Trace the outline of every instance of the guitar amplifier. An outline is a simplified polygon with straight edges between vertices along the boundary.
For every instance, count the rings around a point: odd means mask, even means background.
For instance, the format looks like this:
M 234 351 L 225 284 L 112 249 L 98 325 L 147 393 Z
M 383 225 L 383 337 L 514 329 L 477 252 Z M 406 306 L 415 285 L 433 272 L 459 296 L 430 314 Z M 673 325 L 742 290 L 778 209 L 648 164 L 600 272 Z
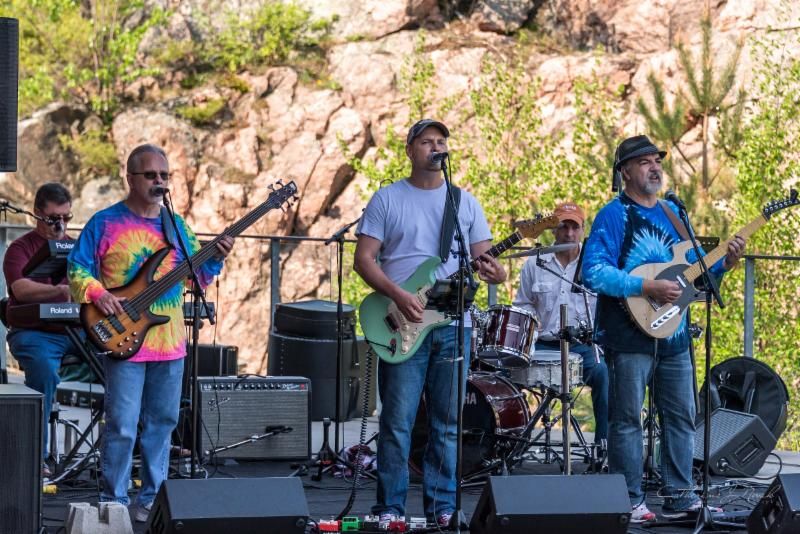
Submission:
M 197 381 L 201 423 L 198 449 L 203 456 L 218 459 L 251 459 L 270 460 L 309 459 L 311 450 L 311 384 L 309 379 L 302 377 L 272 377 L 246 376 L 242 377 L 199 377 Z M 285 430 L 270 436 L 262 437 L 271 430 Z

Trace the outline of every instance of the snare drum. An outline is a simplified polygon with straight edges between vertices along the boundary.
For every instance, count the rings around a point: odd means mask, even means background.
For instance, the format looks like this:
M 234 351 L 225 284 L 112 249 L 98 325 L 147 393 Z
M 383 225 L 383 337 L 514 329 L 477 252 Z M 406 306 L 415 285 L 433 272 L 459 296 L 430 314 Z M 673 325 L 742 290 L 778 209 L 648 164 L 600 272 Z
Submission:
M 508 369 L 504 372 L 514 384 L 523 387 L 549 388 L 561 392 L 562 369 L 561 364 L 561 355 L 560 351 L 540 350 L 532 356 L 529 367 Z M 567 377 L 570 390 L 582 384 L 582 364 L 583 358 L 578 354 L 570 353 L 568 360 L 568 370 Z
M 497 367 L 527 367 L 538 335 L 538 319 L 534 313 L 524 309 L 511 306 L 496 305 L 489 308 L 482 345 L 479 350 L 478 357 L 487 364 Z

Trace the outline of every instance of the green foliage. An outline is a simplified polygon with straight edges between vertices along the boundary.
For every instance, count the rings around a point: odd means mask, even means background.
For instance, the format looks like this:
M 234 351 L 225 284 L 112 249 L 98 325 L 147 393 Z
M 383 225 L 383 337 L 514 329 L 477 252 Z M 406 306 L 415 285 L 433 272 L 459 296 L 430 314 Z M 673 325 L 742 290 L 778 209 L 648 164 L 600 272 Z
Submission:
M 176 113 L 180 116 L 188 120 L 197 126 L 206 126 L 212 124 L 218 117 L 225 107 L 225 101 L 222 99 L 212 99 L 201 104 L 184 106 L 177 108 Z
M 136 24 L 127 24 L 134 15 L 141 12 L 144 5 L 143 0 L 93 0 L 82 2 L 78 0 L 0 0 L 0 15 L 20 18 L 20 113 L 24 116 L 52 99 L 63 98 L 82 104 L 94 111 L 108 124 L 119 106 L 120 95 L 124 86 L 142 76 L 155 73 L 156 69 L 144 67 L 137 60 L 137 51 L 145 33 L 152 27 L 163 24 L 167 15 L 161 8 L 153 8 Z
M 332 21 L 327 19 L 312 19 L 311 12 L 293 3 L 285 3 L 269 0 L 252 13 L 229 11 L 224 14 L 223 28 L 215 29 L 206 21 L 206 38 L 199 48 L 199 58 L 214 69 L 225 69 L 235 72 L 249 66 L 285 63 L 296 50 L 308 51 L 318 49 L 329 33 Z
M 82 171 L 88 174 L 97 174 L 109 176 L 116 174 L 120 168 L 115 146 L 109 139 L 108 132 L 104 130 L 88 130 L 76 136 L 60 135 L 59 141 L 63 149 L 73 152 L 79 158 Z

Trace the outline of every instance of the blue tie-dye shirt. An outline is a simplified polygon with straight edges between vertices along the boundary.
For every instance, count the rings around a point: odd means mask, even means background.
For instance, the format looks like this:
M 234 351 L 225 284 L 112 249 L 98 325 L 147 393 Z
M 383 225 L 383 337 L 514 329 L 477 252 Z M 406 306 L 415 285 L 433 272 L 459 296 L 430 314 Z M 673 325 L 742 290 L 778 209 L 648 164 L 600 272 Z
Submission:
M 670 219 L 658 203 L 652 208 L 641 206 L 622 193 L 601 209 L 594 221 L 586 246 L 582 274 L 586 285 L 598 293 L 595 330 L 595 341 L 605 347 L 617 352 L 653 353 L 653 339 L 642 332 L 631 319 L 621 298 L 642 295 L 643 278 L 629 274 L 634 268 L 647 263 L 662 263 L 672 261 L 671 247 L 683 241 Z M 658 340 L 657 352 L 661 355 L 675 354 L 687 350 L 689 342 L 686 314 L 681 325 L 670 337 Z M 724 272 L 721 260 L 710 269 L 718 281 Z M 686 260 L 693 263 L 696 258 L 694 251 L 690 251 Z M 670 202 L 665 204 L 677 214 L 677 210 Z

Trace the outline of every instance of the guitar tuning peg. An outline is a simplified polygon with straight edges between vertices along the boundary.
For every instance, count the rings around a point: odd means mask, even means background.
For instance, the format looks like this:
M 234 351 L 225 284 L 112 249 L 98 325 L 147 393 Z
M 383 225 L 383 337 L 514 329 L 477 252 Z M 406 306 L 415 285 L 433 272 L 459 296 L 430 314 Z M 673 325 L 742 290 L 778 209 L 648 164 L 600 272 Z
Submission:
M 271 184 L 267 187 L 272 191 L 276 190 L 275 189 L 275 185 L 273 184 Z
M 292 199 L 294 202 L 298 202 L 300 200 L 299 197 L 300 196 L 294 195 L 293 194 Z
M 284 187 L 284 185 L 282 181 L 282 179 L 278 179 L 277 182 L 277 183 L 280 187 Z

